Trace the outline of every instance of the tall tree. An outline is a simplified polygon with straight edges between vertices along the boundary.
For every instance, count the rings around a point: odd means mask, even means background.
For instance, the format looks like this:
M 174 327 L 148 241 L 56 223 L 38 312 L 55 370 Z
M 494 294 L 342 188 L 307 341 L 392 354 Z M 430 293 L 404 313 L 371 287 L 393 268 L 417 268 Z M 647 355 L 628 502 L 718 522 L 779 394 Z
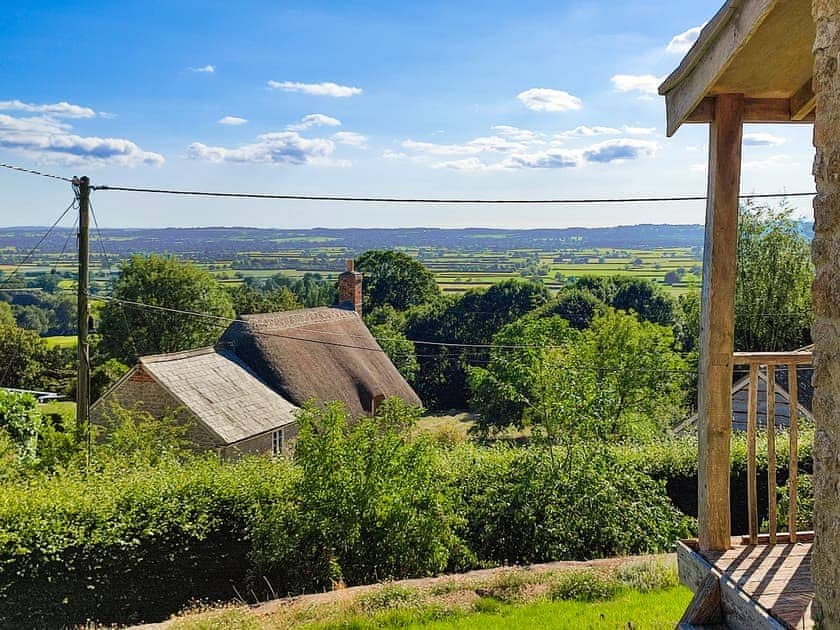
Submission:
M 189 262 L 183 262 L 176 258 L 152 254 L 148 256 L 136 255 L 123 265 L 114 288 L 114 298 L 185 311 L 200 313 L 211 317 L 202 317 L 109 302 L 101 311 L 101 321 L 98 327 L 101 336 L 100 349 L 107 355 L 129 364 L 134 362 L 138 355 L 173 352 L 210 345 L 216 341 L 226 322 L 212 318 L 233 318 L 234 312 L 230 297 L 216 282 L 212 275 Z
M 369 250 L 355 260 L 355 269 L 364 274 L 363 289 L 365 311 L 381 306 L 390 305 L 399 310 L 404 310 L 431 300 L 441 294 L 433 274 L 421 263 L 404 253 L 388 250 Z
M 737 262 L 735 346 L 738 351 L 783 351 L 792 350 L 810 343 L 810 329 L 813 319 L 811 288 L 815 276 L 808 241 L 801 233 L 797 221 L 793 219 L 792 209 L 781 207 L 777 209 L 746 204 L 740 211 Z

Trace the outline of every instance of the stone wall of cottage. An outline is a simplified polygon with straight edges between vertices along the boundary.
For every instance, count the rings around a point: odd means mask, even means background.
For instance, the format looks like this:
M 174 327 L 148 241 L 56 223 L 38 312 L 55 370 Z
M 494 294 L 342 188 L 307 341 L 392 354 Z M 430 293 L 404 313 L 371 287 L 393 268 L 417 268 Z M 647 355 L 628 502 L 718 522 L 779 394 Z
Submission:
M 225 459 L 234 460 L 245 455 L 260 454 L 272 454 L 273 446 L 273 441 L 272 432 L 268 432 L 255 437 L 224 448 L 221 453 Z M 282 427 L 284 434 L 284 443 L 283 454 L 289 456 L 293 454 L 294 446 L 298 432 L 298 425 L 295 423 Z
M 813 612 L 819 628 L 840 628 L 840 456 L 840 70 L 840 2 L 836 0 L 813 0 L 813 12 L 816 23 L 814 90 L 817 94 L 816 119 L 814 130 L 814 143 L 817 150 L 814 167 L 818 194 L 814 202 L 815 234 L 812 251 L 817 276 L 813 290 L 815 314 L 813 337 L 815 341 L 814 408 L 816 427 L 814 450 L 815 470 L 814 485 L 815 499 L 814 522 L 816 535 L 812 568 L 816 591 Z
M 113 402 L 127 409 L 135 409 L 146 412 L 157 418 L 161 418 L 177 410 L 176 421 L 190 424 L 186 437 L 196 445 L 197 450 L 216 450 L 220 445 L 217 437 L 206 429 L 189 410 L 185 409 L 181 403 L 143 370 L 142 366 L 137 366 L 129 377 L 96 402 L 91 409 L 91 419 L 93 424 L 107 429 L 112 423 L 111 413 Z

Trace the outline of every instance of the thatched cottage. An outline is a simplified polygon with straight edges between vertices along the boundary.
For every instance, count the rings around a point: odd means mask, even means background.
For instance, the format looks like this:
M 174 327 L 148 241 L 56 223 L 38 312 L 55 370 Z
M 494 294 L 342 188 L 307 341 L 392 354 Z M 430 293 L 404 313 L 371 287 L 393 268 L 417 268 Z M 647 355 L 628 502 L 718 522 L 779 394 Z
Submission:
M 251 451 L 278 454 L 286 449 L 297 433 L 295 411 L 308 401 L 343 401 L 354 417 L 373 413 L 385 398 L 398 397 L 413 405 L 421 405 L 419 398 L 375 340 L 361 318 L 361 274 L 349 269 L 339 277 L 339 306 L 244 316 L 230 325 L 213 347 L 143 358 L 92 406 L 91 414 L 94 424 L 106 424 L 113 401 L 128 409 L 137 405 L 158 418 L 175 411 L 191 425 L 188 436 L 199 448 L 216 450 L 226 457 Z

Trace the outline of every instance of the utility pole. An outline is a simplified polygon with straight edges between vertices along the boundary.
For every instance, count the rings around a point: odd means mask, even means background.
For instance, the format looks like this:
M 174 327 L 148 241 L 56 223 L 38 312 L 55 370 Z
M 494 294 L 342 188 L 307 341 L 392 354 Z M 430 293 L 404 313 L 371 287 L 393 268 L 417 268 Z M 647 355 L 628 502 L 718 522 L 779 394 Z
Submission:
M 77 336 L 78 367 L 76 407 L 77 424 L 85 429 L 87 442 L 87 458 L 89 464 L 91 453 L 90 399 L 90 362 L 88 336 L 89 312 L 88 298 L 89 282 L 89 220 L 90 182 L 87 176 L 74 179 L 74 183 L 78 188 L 79 214 L 78 231 L 78 252 L 77 329 Z

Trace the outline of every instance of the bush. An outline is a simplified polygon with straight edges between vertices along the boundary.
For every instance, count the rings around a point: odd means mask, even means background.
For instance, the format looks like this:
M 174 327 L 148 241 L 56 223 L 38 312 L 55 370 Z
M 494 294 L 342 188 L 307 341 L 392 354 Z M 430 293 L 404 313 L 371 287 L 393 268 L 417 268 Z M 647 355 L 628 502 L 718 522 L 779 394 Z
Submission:
M 470 444 L 451 451 L 449 480 L 460 493 L 461 507 L 467 521 L 461 536 L 480 561 L 495 563 L 534 563 L 560 559 L 581 560 L 619 555 L 668 551 L 677 539 L 689 535 L 692 523 L 674 508 L 665 492 L 664 483 L 654 481 L 642 473 L 601 453 L 576 458 L 573 466 L 553 462 L 549 450 L 533 446 L 522 450 L 501 445 L 484 451 Z
M 310 405 L 300 413 L 295 462 L 302 473 L 291 502 L 265 512 L 255 527 L 259 545 L 253 554 L 260 571 L 298 589 L 323 589 L 337 582 L 356 584 L 442 572 L 461 551 L 455 529 L 460 523 L 446 487 L 439 478 L 436 451 L 427 437 L 409 438 L 410 429 L 419 414 L 397 399 L 384 402 L 376 418 L 353 422 L 343 403 L 334 403 L 322 408 Z
M 287 463 L 251 460 L 232 466 L 210 459 L 193 460 L 187 467 L 165 461 L 156 467 L 112 468 L 87 476 L 69 471 L 60 477 L 46 477 L 23 487 L 6 484 L 0 490 L 0 627 L 71 627 L 91 619 L 104 623 L 133 623 L 164 618 L 194 599 L 229 600 L 235 596 L 234 586 L 245 588 L 249 573 L 248 552 L 252 546 L 250 525 L 253 513 L 285 498 L 296 473 Z
M 622 586 L 614 579 L 603 573 L 592 570 L 587 571 L 574 571 L 562 573 L 550 590 L 552 600 L 573 600 L 585 602 L 591 602 L 608 600 L 614 598 Z

